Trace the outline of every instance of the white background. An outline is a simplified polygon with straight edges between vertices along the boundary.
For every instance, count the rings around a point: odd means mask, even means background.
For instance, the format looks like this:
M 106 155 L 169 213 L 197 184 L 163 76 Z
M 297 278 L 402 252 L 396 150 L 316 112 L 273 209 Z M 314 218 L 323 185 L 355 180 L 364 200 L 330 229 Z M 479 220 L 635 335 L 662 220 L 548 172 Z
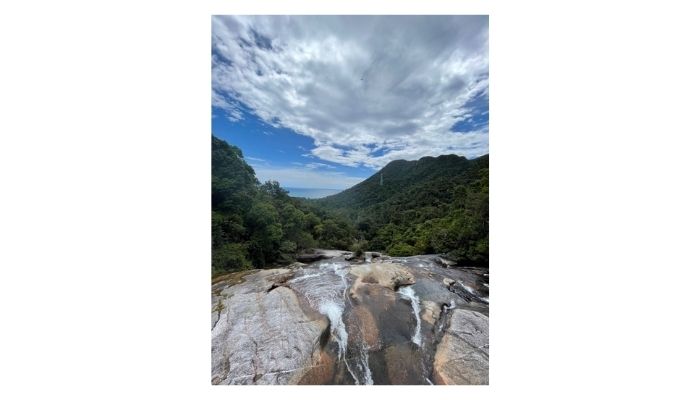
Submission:
M 0 11 L 0 398 L 306 398 L 310 396 L 492 399 L 497 398 L 696 398 L 700 332 L 697 307 L 699 219 L 698 106 L 698 14 L 683 2 L 537 1 L 357 1 L 338 7 L 322 1 L 260 1 L 152 1 L 68 1 L 1 2 Z M 487 387 L 313 387 L 210 387 L 209 317 L 210 57 L 210 14 L 347 13 L 490 14 L 491 310 L 491 384 Z

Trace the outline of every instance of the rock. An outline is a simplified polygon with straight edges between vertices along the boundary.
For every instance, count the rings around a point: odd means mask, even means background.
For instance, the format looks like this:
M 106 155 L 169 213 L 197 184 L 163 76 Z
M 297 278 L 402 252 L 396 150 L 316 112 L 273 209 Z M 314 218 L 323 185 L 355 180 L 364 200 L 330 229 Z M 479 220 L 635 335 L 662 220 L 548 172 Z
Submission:
M 350 337 L 358 337 L 362 339 L 368 350 L 372 351 L 380 349 L 379 331 L 374 317 L 370 311 L 366 306 L 360 305 L 351 309 L 348 318 L 349 322 L 348 326 Z
M 416 382 L 425 383 L 421 377 L 423 375 L 422 366 L 422 350 L 408 343 L 403 343 L 388 346 L 384 352 L 384 359 L 386 367 L 386 373 L 388 378 L 389 384 L 396 385 L 416 384 Z
M 292 270 L 296 270 L 307 266 L 307 264 L 300 262 L 294 262 L 287 267 Z
M 488 317 L 470 310 L 456 309 L 451 314 L 448 326 L 438 346 L 435 354 L 433 375 L 435 383 L 444 384 L 489 384 Z
M 352 253 L 348 251 L 338 250 L 318 249 L 314 249 L 314 253 L 323 255 L 326 258 L 332 258 L 345 256 L 353 254 Z
M 312 249 L 312 253 L 304 254 L 299 254 L 295 257 L 297 261 L 303 263 L 310 263 L 321 260 L 326 259 L 341 257 L 351 256 L 353 254 L 351 252 L 338 250 Z
M 437 322 L 441 312 L 441 306 L 437 303 L 432 301 L 426 300 L 422 300 L 423 311 L 421 314 L 421 319 L 427 323 L 433 325 Z
M 445 268 L 448 268 L 452 266 L 456 265 L 456 262 L 446 259 L 440 256 L 435 256 L 432 261 L 441 266 Z
M 310 368 L 297 384 L 304 385 L 312 385 L 331 384 L 336 371 L 336 366 L 335 359 L 327 351 L 322 352 L 316 365 Z
M 359 280 L 365 283 L 376 283 L 387 288 L 394 290 L 401 286 L 410 285 L 416 282 L 412 273 L 405 267 L 399 264 L 385 263 L 374 263 L 355 266 L 350 269 L 350 274 L 354 275 Z
M 353 254 L 349 254 L 351 255 L 345 255 L 344 258 L 345 261 L 364 261 L 364 257 L 362 256 L 363 255 L 359 256 Z
M 211 326 L 212 338 L 212 384 L 424 384 L 489 384 L 488 312 L 488 289 L 481 283 L 486 281 L 479 270 L 461 269 L 446 270 L 435 262 L 436 255 L 394 258 L 377 257 L 367 251 L 361 263 L 349 263 L 342 260 L 348 252 L 316 250 L 315 257 L 333 255 L 331 260 L 309 265 L 297 262 L 285 268 L 248 271 L 220 276 L 212 280 Z M 420 325 L 421 341 L 413 340 Z M 421 307 L 415 307 L 416 303 L 408 292 L 412 292 Z
M 322 254 L 319 254 L 315 253 L 313 254 L 300 254 L 296 256 L 296 260 L 299 262 L 304 263 L 310 263 L 324 259 L 329 258 Z
M 469 284 L 467 286 L 460 281 L 456 281 L 450 280 L 453 282 L 447 286 L 449 291 L 456 294 L 466 302 L 473 302 L 485 304 L 488 304 L 488 299 L 482 299 L 479 295 L 476 289 Z M 445 283 L 445 280 L 442 282 Z
M 286 268 L 280 268 L 278 269 L 269 269 L 253 271 L 245 277 L 245 281 L 242 281 L 237 284 L 232 284 L 220 290 L 220 295 L 225 298 L 233 295 L 233 293 L 244 293 L 265 292 L 269 290 L 275 283 L 285 279 L 290 276 L 292 271 Z
M 289 269 L 264 270 L 248 276 L 245 282 L 222 290 L 221 305 L 218 318 L 212 329 L 212 384 L 296 384 L 311 367 L 318 364 L 329 327 L 328 318 L 319 316 L 309 317 L 303 312 L 295 293 L 290 289 L 280 285 L 291 275 Z

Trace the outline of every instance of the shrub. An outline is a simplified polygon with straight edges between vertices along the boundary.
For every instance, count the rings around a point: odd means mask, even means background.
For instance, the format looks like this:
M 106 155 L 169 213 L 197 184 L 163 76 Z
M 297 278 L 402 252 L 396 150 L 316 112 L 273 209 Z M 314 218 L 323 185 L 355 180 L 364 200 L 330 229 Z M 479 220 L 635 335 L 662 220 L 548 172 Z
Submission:
M 230 243 L 214 250 L 212 256 L 212 266 L 215 271 L 235 271 L 249 269 L 252 267 L 246 257 L 246 250 L 244 246 L 238 243 Z
M 408 244 L 404 243 L 397 243 L 388 248 L 388 254 L 391 256 L 401 257 L 415 255 L 416 251 L 414 247 Z
M 367 248 L 367 247 L 368 242 L 367 241 L 363 239 L 358 239 L 360 240 L 354 240 L 353 244 L 350 246 L 350 250 L 352 251 L 354 255 L 359 257 L 359 256 L 363 255 Z

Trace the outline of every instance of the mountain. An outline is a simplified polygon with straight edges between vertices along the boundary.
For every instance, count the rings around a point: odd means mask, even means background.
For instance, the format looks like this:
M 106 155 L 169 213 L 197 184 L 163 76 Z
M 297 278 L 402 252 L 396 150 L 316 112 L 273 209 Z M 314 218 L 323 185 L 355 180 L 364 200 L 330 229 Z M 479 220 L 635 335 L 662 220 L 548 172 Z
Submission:
M 391 162 L 368 179 L 338 194 L 314 201 L 318 206 L 329 211 L 334 211 L 354 222 L 368 249 L 383 251 L 395 256 L 431 253 L 446 253 L 461 263 L 488 264 L 488 155 L 469 160 L 458 155 L 443 155 L 438 157 L 424 157 L 416 161 L 397 160 Z
M 253 170 L 245 161 L 240 149 L 212 136 L 212 270 L 216 273 L 257 267 L 262 268 L 292 260 L 296 254 L 309 248 L 320 247 L 354 251 L 377 250 L 396 256 L 437 253 L 444 254 L 463 264 L 488 265 L 488 155 L 471 160 L 455 155 L 422 158 L 416 161 L 393 161 L 366 180 L 338 194 L 315 200 L 293 198 L 273 180 L 260 184 Z

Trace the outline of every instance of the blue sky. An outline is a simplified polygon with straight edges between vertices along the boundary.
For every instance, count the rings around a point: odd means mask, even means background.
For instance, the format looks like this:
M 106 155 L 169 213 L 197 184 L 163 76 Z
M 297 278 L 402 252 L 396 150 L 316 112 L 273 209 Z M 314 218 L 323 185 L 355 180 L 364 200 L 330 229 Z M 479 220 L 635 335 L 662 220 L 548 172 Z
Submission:
M 247 17 L 217 16 L 212 18 L 212 134 L 240 147 L 261 181 L 272 179 L 287 187 L 344 189 L 362 181 L 392 160 L 451 154 L 459 154 L 471 158 L 488 153 L 488 16 L 376 17 L 357 16 L 347 17 Z

